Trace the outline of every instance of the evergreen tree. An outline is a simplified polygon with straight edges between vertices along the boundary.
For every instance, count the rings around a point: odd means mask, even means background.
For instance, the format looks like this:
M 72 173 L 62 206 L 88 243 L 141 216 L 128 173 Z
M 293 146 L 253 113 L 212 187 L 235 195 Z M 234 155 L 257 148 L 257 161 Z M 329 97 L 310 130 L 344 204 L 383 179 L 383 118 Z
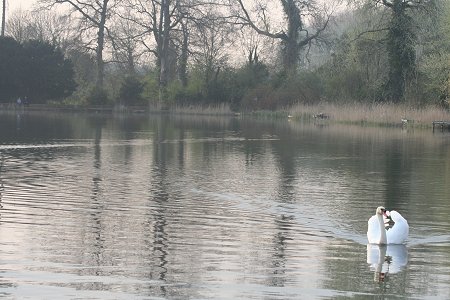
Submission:
M 27 97 L 35 103 L 43 103 L 49 100 L 57 100 L 70 95 L 75 89 L 74 73 L 71 61 L 67 60 L 59 49 L 45 42 L 37 41 L 28 41 L 22 44 L 9 37 L 0 38 L 0 102 L 10 102 L 19 97 Z
M 387 98 L 394 102 L 399 102 L 403 100 L 405 91 L 406 84 L 410 80 L 415 68 L 415 53 L 416 37 L 413 31 L 413 19 L 408 15 L 407 10 L 410 6 L 405 4 L 408 2 L 396 0 L 389 4 L 392 12 L 392 19 L 391 19 L 388 33 L 387 46 L 389 66 L 389 73 L 387 85 Z
M 74 73 L 71 61 L 65 59 L 61 51 L 48 43 L 32 40 L 24 43 L 23 48 L 26 59 L 26 72 L 23 74 L 26 94 L 35 101 L 40 102 L 44 102 L 47 100 L 53 100 L 69 96 L 75 89 Z
M 21 79 L 21 75 L 23 72 L 22 46 L 12 38 L 8 37 L 0 37 L 0 102 L 10 102 L 19 96 L 23 83 Z

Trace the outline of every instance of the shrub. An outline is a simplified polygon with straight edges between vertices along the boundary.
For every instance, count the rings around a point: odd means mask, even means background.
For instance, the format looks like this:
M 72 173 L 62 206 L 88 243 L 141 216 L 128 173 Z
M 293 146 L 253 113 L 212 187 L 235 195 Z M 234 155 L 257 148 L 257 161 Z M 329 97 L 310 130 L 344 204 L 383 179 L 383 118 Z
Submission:
M 118 96 L 119 100 L 122 104 L 129 105 L 139 105 L 144 103 L 142 95 L 144 88 L 144 84 L 135 76 L 126 76 L 123 81 L 120 87 Z
M 311 104 L 320 102 L 323 92 L 322 93 L 323 87 L 320 79 L 315 73 L 309 72 L 305 72 L 292 76 L 287 76 L 283 73 L 277 74 L 274 76 L 272 81 L 260 84 L 251 89 L 248 89 L 243 97 L 242 104 L 243 108 L 252 110 L 256 109 L 273 110 L 287 107 L 297 103 Z
M 90 89 L 86 98 L 86 101 L 88 105 L 104 105 L 109 103 L 109 101 L 107 93 L 104 88 L 94 87 Z
M 149 103 L 158 104 L 159 94 L 159 88 L 156 71 L 153 70 L 148 73 L 143 80 L 143 90 L 142 94 L 141 94 L 145 101 Z

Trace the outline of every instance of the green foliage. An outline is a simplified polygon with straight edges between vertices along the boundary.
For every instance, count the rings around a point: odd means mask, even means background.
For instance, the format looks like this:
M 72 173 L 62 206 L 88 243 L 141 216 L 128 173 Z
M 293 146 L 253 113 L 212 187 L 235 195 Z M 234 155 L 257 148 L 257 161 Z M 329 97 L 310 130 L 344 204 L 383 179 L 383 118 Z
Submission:
M 157 104 L 159 99 L 159 81 L 157 76 L 157 72 L 155 70 L 151 70 L 145 77 L 143 81 L 143 91 L 142 96 L 144 100 L 148 103 L 150 103 Z
M 160 107 L 223 104 L 235 110 L 276 110 L 299 103 L 309 105 L 324 102 L 340 103 L 345 102 L 371 103 L 376 102 L 402 102 L 419 105 L 436 104 L 447 105 L 450 93 L 450 2 L 440 0 L 439 10 L 431 11 L 428 6 L 428 1 L 410 1 L 408 6 L 402 0 L 391 0 L 387 2 L 368 0 L 359 2 L 367 5 L 359 5 L 339 16 L 333 28 L 322 35 L 326 42 L 319 45 L 310 44 L 311 64 L 301 65 L 310 69 L 288 71 L 282 60 L 270 67 L 261 62 L 255 46 L 246 63 L 236 68 L 227 65 L 227 55 L 207 57 L 207 49 L 200 48 L 190 53 L 197 56 L 189 58 L 189 62 L 197 62 L 187 69 L 188 78 L 183 84 L 175 78 L 177 47 L 173 48 L 174 59 L 167 85 L 160 87 L 158 68 L 147 70 L 139 69 L 137 74 L 143 75 L 124 76 L 117 64 L 111 62 L 106 69 L 104 89 L 97 89 L 92 87 L 96 77 L 96 59 L 93 53 L 86 53 L 79 47 L 71 47 L 67 54 L 71 61 L 66 59 L 58 48 L 44 42 L 29 41 L 22 44 L 10 38 L 0 38 L 0 102 L 12 101 L 19 97 L 27 96 L 34 103 L 51 101 L 58 102 L 66 98 L 64 103 L 96 105 L 112 104 L 113 100 L 125 105 L 136 105 L 159 104 Z M 296 66 L 300 55 L 307 55 L 294 50 Z M 292 40 L 299 41 L 302 37 L 298 36 Z M 324 60 L 325 53 L 331 53 Z M 73 94 L 76 84 L 79 88 Z M 273 71 L 280 69 L 286 70 L 282 72 Z
M 298 103 L 309 104 L 320 102 L 323 94 L 322 80 L 319 78 L 317 73 L 305 71 L 296 75 L 286 76 L 285 73 L 280 73 L 274 76 L 274 79 L 264 84 L 260 84 L 251 89 L 248 89 L 243 98 L 243 107 L 248 110 L 257 110 L 261 109 L 266 110 L 272 110 L 281 109 Z
M 160 95 L 163 96 L 162 101 L 163 99 L 165 106 L 169 106 L 177 101 L 175 100 L 179 97 L 183 97 L 183 92 L 184 90 L 180 81 L 175 80 L 170 82 L 169 82 L 167 86 L 160 90 Z
M 109 101 L 107 93 L 103 88 L 100 88 L 95 86 L 90 89 L 86 98 L 86 103 L 89 105 L 105 105 L 109 103 Z
M 209 80 L 205 80 L 205 75 L 201 68 L 195 68 L 193 72 L 190 74 L 187 86 L 183 87 L 180 81 L 174 81 L 169 84 L 166 91 L 166 101 L 170 103 L 175 103 L 182 106 L 195 104 L 196 105 L 226 103 L 233 103 L 236 99 L 236 72 L 232 69 L 219 70 L 216 77 Z
M 24 66 L 21 61 L 23 60 L 22 53 L 22 48 L 20 44 L 13 39 L 8 37 L 0 37 L 0 102 L 9 102 L 20 96 L 21 89 L 23 86 L 22 75 L 25 70 L 23 70 Z
M 381 41 L 384 36 L 381 32 L 368 34 L 362 38 L 354 40 L 348 35 L 344 34 L 338 42 L 331 59 L 326 62 L 317 70 L 317 74 L 323 83 L 324 95 L 328 102 L 361 102 L 365 101 L 372 102 L 380 100 L 380 94 L 387 75 L 385 47 Z
M 394 0 L 392 8 L 392 18 L 389 27 L 387 38 L 387 49 L 389 57 L 389 76 L 386 89 L 386 95 L 388 99 L 394 102 L 399 102 L 404 100 L 405 86 L 410 79 L 415 68 L 415 53 L 416 37 L 413 31 L 413 21 L 411 17 L 408 13 L 405 6 L 401 0 Z
M 276 103 L 274 97 L 272 96 L 273 88 L 269 85 L 261 84 L 247 90 L 243 96 L 241 103 L 241 108 L 245 110 L 270 109 L 274 109 L 276 107 Z
M 144 84 L 140 81 L 138 77 L 134 75 L 127 75 L 124 79 L 120 87 L 119 92 L 119 102 L 126 105 L 140 105 L 145 104 L 143 100 L 142 95 L 144 88 Z
M 267 92 L 268 94 L 270 87 L 270 80 L 269 82 L 270 75 L 267 66 L 260 62 L 255 62 L 253 61 L 234 71 L 229 73 L 228 83 L 229 85 L 229 102 L 232 110 L 238 110 L 242 108 L 248 109 L 258 104 L 253 102 L 254 99 L 259 99 Z
M 88 89 L 91 85 L 96 79 L 96 69 L 95 58 L 91 55 L 85 53 L 75 49 L 69 51 L 68 55 L 69 59 L 73 62 L 75 74 L 75 80 L 79 88 L 84 89 Z
M 267 82 L 269 78 L 269 74 L 268 67 L 264 64 L 260 62 L 254 63 L 248 63 L 243 67 L 237 71 L 238 83 L 244 87 L 251 88 L 263 83 Z
M 420 36 L 423 40 L 423 54 L 419 57 L 418 68 L 418 73 L 421 79 L 415 81 L 413 93 L 421 95 L 421 105 L 432 104 L 438 104 L 448 109 L 449 104 L 450 90 L 450 2 L 442 2 L 438 7 L 433 17 L 428 20 L 426 24 L 428 28 L 423 29 Z
M 402 1 L 395 0 L 389 2 L 393 5 L 382 9 L 367 6 L 355 11 L 350 24 L 336 44 L 335 51 L 330 60 L 319 68 L 320 76 L 324 82 L 326 98 L 330 101 L 353 101 L 373 103 L 382 101 L 395 102 L 422 102 L 421 98 L 426 97 L 419 89 L 425 77 L 417 71 L 416 64 L 416 52 L 418 48 L 417 30 L 427 25 L 421 20 L 430 18 L 430 11 L 426 10 L 413 9 Z M 382 18 L 383 16 L 389 20 L 384 24 L 377 24 L 373 28 L 371 23 Z M 367 29 L 359 28 L 368 25 Z
M 358 101 L 363 101 L 366 97 L 366 92 L 367 87 L 365 84 L 361 73 L 355 65 L 352 65 L 341 68 L 339 73 L 333 71 L 337 68 L 336 63 L 332 62 L 320 68 L 319 71 L 324 83 L 324 90 L 325 96 L 330 102 L 334 102 L 347 100 Z
M 177 102 L 181 101 L 189 103 L 193 103 L 197 102 L 202 101 L 204 92 L 203 91 L 205 90 L 204 83 L 199 77 L 194 75 L 189 79 L 188 84 L 184 89 L 184 95 L 179 95 L 177 98 Z
M 0 101 L 10 101 L 16 97 L 25 96 L 29 98 L 34 103 L 42 103 L 51 100 L 57 100 L 69 96 L 75 89 L 76 85 L 74 79 L 73 65 L 69 60 L 65 59 L 61 51 L 53 46 L 44 42 L 31 40 L 24 43 L 20 44 L 10 38 L 0 38 Z
M 24 43 L 23 48 L 26 60 L 26 71 L 23 75 L 26 84 L 25 89 L 27 95 L 37 102 L 44 102 L 48 100 L 53 100 L 69 96 L 75 89 L 74 72 L 72 62 L 65 59 L 61 51 L 49 44 L 38 41 L 31 40 Z
M 235 70 L 227 68 L 222 70 L 221 70 L 217 77 L 207 83 L 206 88 L 206 99 L 211 102 L 216 104 L 217 103 L 230 103 L 234 93 L 234 82 Z
M 183 87 L 180 82 L 176 81 L 169 84 L 166 90 L 165 98 L 166 104 L 175 103 L 182 106 L 191 105 L 217 104 L 222 103 L 228 104 L 232 110 L 236 111 L 240 109 L 252 110 L 265 109 L 273 110 L 278 108 L 282 108 L 297 103 L 314 103 L 319 102 L 322 95 L 322 86 L 321 79 L 313 72 L 305 72 L 289 77 L 284 74 L 275 74 L 272 79 L 268 71 L 268 67 L 259 62 L 245 65 L 241 68 L 237 69 L 226 68 L 217 72 L 213 78 L 209 78 L 205 81 L 205 75 L 201 68 L 197 68 L 190 74 L 187 87 Z M 151 86 L 147 85 L 147 89 Z

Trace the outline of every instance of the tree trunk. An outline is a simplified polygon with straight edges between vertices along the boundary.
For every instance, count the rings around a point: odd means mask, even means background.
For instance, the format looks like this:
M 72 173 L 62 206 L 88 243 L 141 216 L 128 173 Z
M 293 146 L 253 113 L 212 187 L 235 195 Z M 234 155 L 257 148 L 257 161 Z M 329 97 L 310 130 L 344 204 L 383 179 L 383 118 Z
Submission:
M 161 22 L 160 29 L 163 31 L 160 31 L 161 44 L 160 48 L 161 52 L 159 53 L 160 63 L 159 86 L 159 98 L 160 102 L 165 101 L 166 89 L 168 82 L 169 55 L 169 48 L 170 34 L 169 36 L 170 28 L 170 0 L 161 0 Z
M 6 24 L 5 20 L 6 16 L 6 0 L 3 0 L 2 13 L 2 23 L 1 32 L 1 36 L 4 36 L 5 34 L 5 24 Z
M 131 47 L 127 47 L 127 70 L 129 74 L 133 75 L 136 73 L 135 70 L 135 58 L 133 54 L 133 50 Z
M 170 0 L 161 0 L 161 9 L 163 14 L 162 25 L 162 43 L 160 59 L 161 59 L 160 76 L 160 86 L 165 87 L 167 86 L 168 80 L 169 56 L 169 44 L 170 38 L 169 34 L 170 30 Z
M 97 72 L 96 84 L 97 88 L 103 88 L 104 78 L 104 64 L 103 57 L 104 41 L 105 27 L 107 11 L 108 0 L 104 0 L 103 2 L 100 19 L 98 26 L 97 46 L 96 50 Z
M 188 30 L 186 24 L 182 23 L 182 30 L 183 38 L 181 50 L 181 53 L 179 61 L 179 68 L 178 73 L 179 79 L 183 87 L 187 87 L 187 70 L 188 50 L 188 39 L 189 35 L 188 34 Z
M 300 48 L 299 44 L 300 40 L 300 29 L 302 28 L 302 24 L 300 14 L 300 10 L 296 5 L 294 0 L 288 0 L 284 1 L 281 1 L 283 8 L 288 24 L 286 38 L 282 40 L 283 51 L 282 55 L 282 59 L 284 70 L 288 73 L 295 73 L 298 65 L 299 59 Z

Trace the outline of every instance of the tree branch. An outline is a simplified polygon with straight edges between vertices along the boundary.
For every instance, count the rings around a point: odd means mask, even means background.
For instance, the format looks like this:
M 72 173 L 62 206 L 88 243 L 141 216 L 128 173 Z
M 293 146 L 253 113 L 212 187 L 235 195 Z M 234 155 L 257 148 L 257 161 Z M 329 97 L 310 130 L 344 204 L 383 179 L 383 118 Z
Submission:
M 386 1 L 388 0 L 382 0 L 383 5 L 391 8 L 393 7 L 393 3 L 391 2 Z
M 364 35 L 370 33 L 380 32 L 389 30 L 389 28 L 387 27 L 378 29 L 367 30 L 363 32 L 360 32 L 355 38 L 350 41 L 350 42 L 354 42 L 355 41 Z
M 317 30 L 313 35 L 310 36 L 309 37 L 307 32 L 307 37 L 298 43 L 299 46 L 301 47 L 305 46 L 315 39 L 325 30 L 328 25 L 331 15 L 328 15 L 326 20 L 322 27 L 318 29 Z
M 61 4 L 66 3 L 70 4 L 74 9 L 83 15 L 83 17 L 87 19 L 93 23 L 97 26 L 99 25 L 99 21 L 95 19 L 87 13 L 85 12 L 83 8 L 88 7 L 92 8 L 95 12 L 96 12 L 100 11 L 97 9 L 92 5 L 87 3 L 83 3 L 79 1 L 73 2 L 75 1 L 69 0 L 56 0 L 55 4 L 56 3 Z
M 287 35 L 283 32 L 277 33 L 272 33 L 266 30 L 263 30 L 258 27 L 251 19 L 249 14 L 242 1 L 243 0 L 237 0 L 245 16 L 246 17 L 239 17 L 241 16 L 237 17 L 243 21 L 244 21 L 243 25 L 247 25 L 251 27 L 259 34 L 261 34 L 271 38 L 278 39 L 287 39 Z

